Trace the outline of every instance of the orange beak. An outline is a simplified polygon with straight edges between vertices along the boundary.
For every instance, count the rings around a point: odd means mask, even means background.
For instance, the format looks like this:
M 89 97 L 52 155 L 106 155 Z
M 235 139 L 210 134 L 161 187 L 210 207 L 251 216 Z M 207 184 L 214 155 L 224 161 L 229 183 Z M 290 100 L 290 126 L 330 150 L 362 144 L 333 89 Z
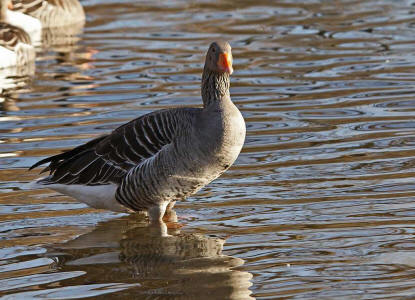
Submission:
M 233 72 L 232 61 L 232 55 L 229 53 L 220 53 L 219 58 L 218 65 L 219 69 L 230 74 L 234 73 Z
M 9 10 L 13 10 L 14 7 L 13 6 L 12 1 L 9 1 L 8 4 L 8 6 L 7 6 Z

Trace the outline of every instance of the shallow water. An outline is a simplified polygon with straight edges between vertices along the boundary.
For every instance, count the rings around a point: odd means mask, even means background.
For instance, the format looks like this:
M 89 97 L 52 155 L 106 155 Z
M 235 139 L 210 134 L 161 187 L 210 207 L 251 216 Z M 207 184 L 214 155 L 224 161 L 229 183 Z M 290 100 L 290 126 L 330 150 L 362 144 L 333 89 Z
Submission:
M 0 119 L 0 295 L 5 299 L 96 299 L 362 299 L 414 297 L 415 293 L 415 146 L 415 51 L 415 7 L 413 1 L 273 1 L 241 1 L 236 8 L 234 1 L 180 1 L 158 2 L 82 0 L 88 17 L 83 33 L 69 41 L 57 35 L 40 50 L 34 76 L 9 78 L 1 97 Z M 243 152 L 230 170 L 195 196 L 177 205 L 177 213 L 184 227 L 170 232 L 172 237 L 162 238 L 156 230 L 147 228 L 139 217 L 94 210 L 49 190 L 23 190 L 23 184 L 37 177 L 37 170 L 28 172 L 26 168 L 40 159 L 77 145 L 102 134 L 131 119 L 156 109 L 200 104 L 199 85 L 204 55 L 209 42 L 219 38 L 230 40 L 233 49 L 235 73 L 232 77 L 231 95 L 246 119 L 248 134 Z

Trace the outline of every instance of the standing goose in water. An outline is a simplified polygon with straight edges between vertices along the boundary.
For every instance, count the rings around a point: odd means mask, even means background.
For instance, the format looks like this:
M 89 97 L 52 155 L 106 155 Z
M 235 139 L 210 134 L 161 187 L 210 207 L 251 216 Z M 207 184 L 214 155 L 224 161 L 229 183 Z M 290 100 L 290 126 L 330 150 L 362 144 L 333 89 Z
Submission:
M 240 112 L 231 100 L 229 91 L 230 81 L 229 76 L 233 72 L 231 48 L 227 42 L 214 42 L 209 46 L 203 71 L 201 92 L 204 108 L 177 108 L 161 110 L 144 115 L 121 126 L 108 135 L 100 137 L 66 152 L 41 160 L 30 168 L 31 169 L 48 162 L 51 164 L 42 171 L 50 171 L 50 175 L 35 182 L 37 187 L 50 188 L 75 198 L 93 207 L 107 209 L 114 211 L 148 211 L 150 222 L 161 222 L 165 212 L 171 210 L 176 201 L 193 194 L 219 176 L 232 165 L 238 156 L 244 143 L 246 130 L 244 120 Z

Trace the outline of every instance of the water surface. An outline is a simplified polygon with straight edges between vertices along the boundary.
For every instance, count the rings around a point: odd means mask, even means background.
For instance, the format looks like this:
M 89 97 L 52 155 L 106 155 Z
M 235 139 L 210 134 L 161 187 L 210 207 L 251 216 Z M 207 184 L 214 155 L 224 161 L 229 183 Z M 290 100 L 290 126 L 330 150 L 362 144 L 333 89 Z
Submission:
M 130 299 L 349 299 L 403 298 L 415 296 L 415 149 L 415 14 L 413 1 L 272 1 L 180 1 L 82 1 L 88 18 L 83 33 L 69 41 L 54 37 L 40 49 L 34 77 L 18 76 L 8 81 L 1 98 L 0 119 L 0 294 L 4 299 L 70 299 L 75 298 Z M 157 109 L 200 104 L 200 78 L 205 52 L 210 42 L 220 38 L 229 40 L 233 48 L 235 70 L 231 83 L 231 97 L 246 118 L 248 134 L 243 152 L 230 170 L 195 196 L 177 205 L 177 214 L 185 226 L 165 238 L 147 228 L 141 218 L 91 209 L 69 198 L 49 190 L 23 190 L 23 184 L 37 177 L 37 170 L 29 172 L 25 169 L 40 159 L 83 143 L 143 114 Z

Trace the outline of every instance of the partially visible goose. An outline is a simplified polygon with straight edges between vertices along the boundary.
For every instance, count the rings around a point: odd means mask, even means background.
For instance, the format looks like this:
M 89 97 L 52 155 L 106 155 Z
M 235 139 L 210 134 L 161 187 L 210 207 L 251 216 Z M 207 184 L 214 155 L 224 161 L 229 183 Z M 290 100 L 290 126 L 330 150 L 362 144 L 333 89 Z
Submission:
M 11 0 L 0 0 L 4 3 L 3 6 L 9 8 L 3 14 L 2 20 L 6 22 L 22 29 L 27 33 L 28 33 L 31 39 L 33 45 L 37 45 L 41 43 L 42 33 L 42 26 L 41 22 L 37 19 L 31 16 L 25 14 L 21 12 L 15 11 L 14 10 Z
M 32 166 L 30 170 L 49 161 L 50 165 L 42 171 L 50 171 L 50 175 L 35 182 L 37 187 L 50 188 L 73 197 L 93 207 L 119 211 L 148 211 L 151 222 L 162 222 L 162 218 L 166 211 L 171 209 L 176 201 L 191 195 L 219 176 L 233 164 L 240 152 L 245 139 L 245 125 L 243 117 L 231 100 L 229 91 L 230 81 L 229 75 L 233 72 L 231 48 L 227 42 L 213 42 L 208 50 L 202 77 L 202 93 L 203 108 L 176 108 L 157 111 L 142 116 L 116 129 L 112 133 L 97 138 L 71 150 L 42 160 Z
M 57 27 L 75 24 L 76 23 L 85 22 L 85 14 L 82 6 L 78 0 L 12 0 L 13 6 L 13 10 L 18 11 L 31 16 L 39 20 L 43 27 Z
M 29 36 L 25 31 L 18 27 L 12 25 L 5 22 L 6 18 L 7 8 L 7 0 L 0 0 L 0 68 L 5 68 L 18 66 L 22 66 L 30 62 L 34 61 L 35 57 L 35 50 L 32 45 L 31 40 Z

